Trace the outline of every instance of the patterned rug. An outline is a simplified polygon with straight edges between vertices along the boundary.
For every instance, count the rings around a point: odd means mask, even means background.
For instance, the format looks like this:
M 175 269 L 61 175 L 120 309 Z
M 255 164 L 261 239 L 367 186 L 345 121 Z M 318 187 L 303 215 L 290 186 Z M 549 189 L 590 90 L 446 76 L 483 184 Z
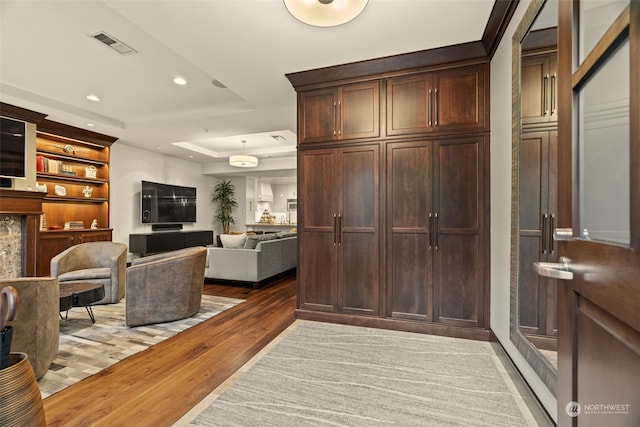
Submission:
M 480 426 L 533 426 L 537 425 L 506 371 L 491 343 L 420 334 L 297 320 L 282 339 L 259 358 L 256 363 L 230 385 L 223 386 L 174 426 L 245 426 L 252 425 L 282 427 L 319 426 Z
M 93 307 L 96 323 L 92 324 L 86 309 L 81 307 L 71 309 L 66 320 L 60 320 L 60 341 L 59 350 L 50 368 L 38 382 L 42 397 L 45 398 L 128 357 L 146 349 L 228 309 L 245 300 L 206 295 L 203 295 L 200 312 L 192 317 L 172 322 L 128 328 L 125 324 L 125 299 L 116 304 L 99 305 Z

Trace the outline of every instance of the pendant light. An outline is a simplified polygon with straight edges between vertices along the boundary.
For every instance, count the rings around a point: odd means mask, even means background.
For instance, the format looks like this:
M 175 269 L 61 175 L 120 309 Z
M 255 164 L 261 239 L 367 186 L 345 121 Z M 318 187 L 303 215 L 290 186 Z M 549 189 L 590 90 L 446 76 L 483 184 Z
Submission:
M 229 163 L 231 166 L 249 168 L 258 166 L 258 158 L 254 156 L 248 155 L 245 154 L 245 148 L 246 140 L 242 140 L 243 148 L 243 153 L 238 155 L 231 155 L 229 158 Z

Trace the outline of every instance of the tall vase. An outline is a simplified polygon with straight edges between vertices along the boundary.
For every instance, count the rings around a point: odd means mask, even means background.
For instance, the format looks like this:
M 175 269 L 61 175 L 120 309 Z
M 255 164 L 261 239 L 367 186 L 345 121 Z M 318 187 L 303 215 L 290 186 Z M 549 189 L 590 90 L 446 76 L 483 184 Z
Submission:
M 25 353 L 11 353 L 9 357 L 9 366 L 0 370 L 0 426 L 30 427 L 37 426 L 46 426 L 44 408 L 39 388 L 33 370 Z

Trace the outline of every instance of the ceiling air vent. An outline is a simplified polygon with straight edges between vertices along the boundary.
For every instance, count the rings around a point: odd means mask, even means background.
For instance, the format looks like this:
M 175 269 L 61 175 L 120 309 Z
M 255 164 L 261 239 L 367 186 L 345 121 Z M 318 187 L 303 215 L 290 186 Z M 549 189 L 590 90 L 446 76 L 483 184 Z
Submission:
M 99 33 L 92 35 L 92 37 L 123 55 L 134 53 L 137 53 L 134 49 L 104 32 L 99 32 Z

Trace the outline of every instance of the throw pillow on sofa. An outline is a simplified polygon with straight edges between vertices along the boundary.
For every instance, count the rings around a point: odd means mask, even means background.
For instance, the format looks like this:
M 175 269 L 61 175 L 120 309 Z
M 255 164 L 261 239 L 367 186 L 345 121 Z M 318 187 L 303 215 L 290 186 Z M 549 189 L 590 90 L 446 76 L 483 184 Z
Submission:
M 243 234 L 234 235 L 226 234 L 221 234 L 220 239 L 224 248 L 233 249 L 240 249 L 244 248 L 245 242 L 247 239 L 247 235 Z
M 276 235 L 272 233 L 268 233 L 270 234 L 254 235 L 248 236 L 246 240 L 244 245 L 244 249 L 255 249 L 260 241 L 265 241 L 272 240 L 276 239 Z

